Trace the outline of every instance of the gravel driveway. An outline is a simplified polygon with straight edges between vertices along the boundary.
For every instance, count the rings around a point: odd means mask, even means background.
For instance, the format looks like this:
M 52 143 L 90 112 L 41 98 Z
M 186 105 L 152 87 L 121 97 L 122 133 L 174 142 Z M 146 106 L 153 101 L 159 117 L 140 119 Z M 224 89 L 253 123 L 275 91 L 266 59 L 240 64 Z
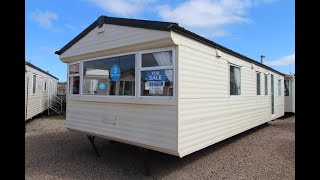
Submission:
M 148 177 L 144 176 L 142 166 L 137 149 L 133 146 L 122 144 L 110 144 L 108 140 L 97 137 L 95 140 L 97 147 L 102 156 L 97 158 L 90 144 L 85 135 L 69 131 L 65 127 L 65 116 L 52 116 L 50 117 L 39 117 L 30 121 L 26 126 L 25 143 L 25 179 L 128 179 L 132 180 L 139 179 L 269 179 L 295 179 L 295 117 L 293 116 L 283 119 L 279 119 L 275 120 L 206 148 L 182 158 L 177 157 L 153 151 L 150 152 L 150 162 L 151 176 Z

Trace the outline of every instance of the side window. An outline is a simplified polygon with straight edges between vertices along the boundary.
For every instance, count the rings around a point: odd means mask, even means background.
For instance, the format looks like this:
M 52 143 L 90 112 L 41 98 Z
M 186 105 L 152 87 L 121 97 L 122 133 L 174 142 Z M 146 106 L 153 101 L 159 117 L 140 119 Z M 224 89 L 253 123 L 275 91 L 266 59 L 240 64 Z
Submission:
M 80 83 L 79 68 L 79 63 L 75 64 L 73 64 L 69 65 L 69 94 L 79 94 L 80 87 Z
M 33 78 L 33 82 L 32 80 L 33 84 L 32 89 L 32 93 L 35 94 L 36 92 L 36 83 L 37 83 L 36 79 L 36 75 L 34 73 Z
M 278 80 L 278 95 L 281 96 L 281 80 L 282 79 Z
M 290 94 L 289 89 L 289 80 L 284 80 L 284 90 L 285 96 L 289 96 L 289 92 Z
M 229 74 L 230 80 L 229 78 L 230 86 L 230 95 L 241 95 L 241 74 L 240 67 L 235 66 L 231 65 L 230 66 L 229 70 Z
M 264 80 L 265 86 L 265 95 L 268 95 L 268 76 L 269 75 L 265 74 L 265 82 Z
M 44 81 L 44 91 L 48 90 L 47 89 L 47 83 L 48 82 Z
M 257 88 L 256 86 L 257 94 L 257 95 L 261 95 L 261 87 L 260 78 L 260 74 L 258 71 L 256 74 L 256 84 Z

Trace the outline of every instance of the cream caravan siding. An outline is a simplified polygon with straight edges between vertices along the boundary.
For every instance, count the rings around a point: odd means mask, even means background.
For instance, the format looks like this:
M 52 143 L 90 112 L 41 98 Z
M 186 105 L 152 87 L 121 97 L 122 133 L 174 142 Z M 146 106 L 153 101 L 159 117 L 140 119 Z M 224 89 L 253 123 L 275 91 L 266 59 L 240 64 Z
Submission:
M 28 96 L 29 97 L 25 97 L 26 103 L 26 111 L 27 111 L 25 120 L 29 119 L 45 110 L 47 110 L 48 106 L 49 80 L 51 79 L 53 87 L 52 88 L 53 93 L 54 91 L 54 87 L 56 87 L 58 82 L 57 80 L 33 68 L 26 65 L 26 70 L 28 71 L 24 74 L 26 75 L 25 80 L 25 91 L 28 93 L 24 94 Z M 33 84 L 32 79 L 33 81 L 33 77 L 34 73 L 36 76 L 36 92 L 34 95 L 32 90 Z M 47 89 L 48 90 L 44 91 L 44 82 L 47 81 Z
M 67 128 L 87 134 L 95 135 L 138 146 L 143 147 L 170 154 L 177 155 L 177 99 L 175 98 L 148 98 L 124 97 L 75 96 L 67 95 L 66 122 Z M 170 32 L 164 31 L 160 31 L 106 24 L 105 31 L 98 34 L 96 28 L 90 32 L 66 51 L 60 55 L 60 59 L 67 63 L 110 55 L 114 55 L 136 51 L 161 48 L 166 47 L 172 47 L 174 44 L 170 36 Z M 136 67 L 136 78 L 138 72 Z
M 164 39 L 170 39 L 170 32 L 153 30 L 123 26 L 105 24 L 105 31 L 101 33 L 97 33 L 98 28 L 97 27 L 90 32 L 76 43 L 70 48 L 60 55 L 60 59 L 64 62 L 70 62 L 76 60 L 71 56 L 78 56 L 77 58 L 75 59 L 79 60 L 83 58 L 93 58 L 98 55 L 100 56 L 121 53 L 140 50 L 136 48 L 141 48 L 145 49 L 146 47 L 153 48 L 155 43 L 145 44 L 145 43 L 153 41 L 157 41 L 157 45 L 158 47 L 162 46 L 163 47 L 167 46 L 171 42 L 163 41 L 159 41 L 157 40 Z M 100 54 L 96 52 L 104 51 L 105 50 L 110 50 Z M 111 49 L 118 49 L 116 48 L 121 48 L 112 52 Z M 144 44 L 144 46 L 139 47 L 138 44 Z M 125 48 L 131 46 L 131 48 Z M 91 57 L 90 54 L 94 54 Z M 85 55 L 83 56 L 79 56 L 80 55 Z
M 122 103 L 115 103 L 88 101 L 71 100 L 72 98 L 68 97 L 67 102 L 66 125 L 68 129 L 104 137 L 108 139 L 113 139 L 118 141 L 143 147 L 170 154 L 177 155 L 177 106 L 175 105 L 138 104 Z
M 179 156 L 182 157 L 196 151 L 237 134 L 281 116 L 283 116 L 283 92 L 279 98 L 277 86 L 277 77 L 274 82 L 275 88 L 275 116 L 271 115 L 271 93 L 270 74 L 268 76 L 268 96 L 264 95 L 264 73 L 272 72 L 260 67 L 254 66 L 250 63 L 222 52 L 220 53 L 222 57 L 217 58 L 215 49 L 174 32 L 172 32 L 172 37 L 175 43 L 179 45 L 178 50 L 178 75 L 179 79 L 178 88 L 178 146 Z M 228 62 L 236 64 L 241 66 L 241 96 L 229 96 L 229 70 Z M 256 70 L 262 71 L 261 82 L 261 95 L 256 95 Z M 281 78 L 283 83 L 283 77 L 275 73 L 275 76 Z

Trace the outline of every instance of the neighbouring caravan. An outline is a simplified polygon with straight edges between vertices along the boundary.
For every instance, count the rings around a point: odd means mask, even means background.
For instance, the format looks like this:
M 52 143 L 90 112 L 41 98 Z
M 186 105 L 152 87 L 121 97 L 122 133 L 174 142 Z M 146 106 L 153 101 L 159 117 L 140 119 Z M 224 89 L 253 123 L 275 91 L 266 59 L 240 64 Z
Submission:
M 61 61 L 68 64 L 68 83 L 66 125 L 69 130 L 76 131 L 91 136 L 97 136 L 182 157 L 254 127 L 275 119 L 284 115 L 283 74 L 267 66 L 180 27 L 177 23 L 130 19 L 101 16 L 57 52 Z
M 53 108 L 56 108 L 52 106 L 57 103 L 51 101 L 56 101 L 55 96 L 57 93 L 57 87 L 58 79 L 54 76 L 34 65 L 29 62 L 25 61 L 25 121 L 46 110 L 50 107 Z
M 284 78 L 284 111 L 287 113 L 295 113 L 295 75 L 289 74 L 287 74 Z

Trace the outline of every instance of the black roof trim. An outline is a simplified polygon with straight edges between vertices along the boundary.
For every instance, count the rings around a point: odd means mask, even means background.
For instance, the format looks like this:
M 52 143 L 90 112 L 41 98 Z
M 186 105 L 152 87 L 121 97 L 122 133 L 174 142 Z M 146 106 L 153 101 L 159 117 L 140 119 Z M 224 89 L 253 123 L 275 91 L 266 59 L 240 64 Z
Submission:
M 34 65 L 29 62 L 25 61 L 25 65 L 27 65 L 42 72 L 58 80 L 60 80 L 58 78 L 47 72 Z
M 226 53 L 228 53 L 241 59 L 254 64 L 261 66 L 265 68 L 276 72 L 284 76 L 286 75 L 266 65 L 252 59 L 248 57 L 238 53 L 230 49 L 216 43 L 210 40 L 196 34 L 192 32 L 187 30 L 180 26 L 173 25 L 171 28 L 171 30 L 184 35 L 193 39 L 201 42 L 210 46 L 218 49 Z
M 170 31 L 169 27 L 173 24 L 179 25 L 177 23 L 169 22 L 154 21 L 124 18 L 109 17 L 105 16 L 101 16 L 88 27 L 78 35 L 62 48 L 54 53 L 60 55 L 64 52 L 81 39 L 91 31 L 96 28 L 102 20 L 103 18 L 105 24 L 109 24 L 126 26 L 140 28 L 141 28 L 164 31 Z
M 133 19 L 125 18 L 107 17 L 105 15 L 105 22 L 106 24 L 110 24 L 126 26 L 141 28 L 156 30 L 165 31 L 170 31 L 170 26 L 171 28 L 172 24 L 178 25 L 177 23 L 171 22 L 154 21 L 148 20 Z
M 103 19 L 105 24 L 110 24 L 126 26 L 133 27 L 149 29 L 155 30 L 166 31 L 171 31 L 171 30 L 186 36 L 220 50 L 226 53 L 228 53 L 241 59 L 273 71 L 285 76 L 285 74 L 278 71 L 272 68 L 241 54 L 234 51 L 196 34 L 178 25 L 178 23 L 170 22 L 143 20 L 137 19 L 121 18 L 101 16 L 99 18 L 72 40 L 62 48 L 54 53 L 60 55 L 64 52 L 95 28 L 98 24 L 98 20 L 100 23 Z

